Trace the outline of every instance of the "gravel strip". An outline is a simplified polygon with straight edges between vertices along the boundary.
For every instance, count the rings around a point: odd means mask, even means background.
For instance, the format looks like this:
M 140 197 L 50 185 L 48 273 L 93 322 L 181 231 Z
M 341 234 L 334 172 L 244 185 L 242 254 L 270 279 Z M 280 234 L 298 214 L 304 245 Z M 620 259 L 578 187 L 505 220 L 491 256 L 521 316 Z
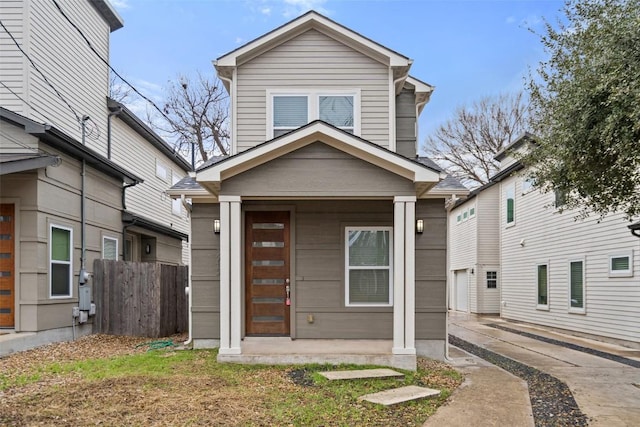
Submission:
M 568 348 L 574 350 L 586 353 L 610 360 L 636 368 L 640 368 L 640 361 L 635 360 L 598 350 L 563 341 L 558 340 L 526 332 L 496 324 L 487 324 L 487 326 L 502 330 L 544 342 Z
M 449 334 L 449 343 L 481 358 L 527 381 L 534 419 L 535 426 L 588 426 L 587 417 L 582 413 L 574 399 L 572 393 L 565 383 L 546 373 L 483 348 Z

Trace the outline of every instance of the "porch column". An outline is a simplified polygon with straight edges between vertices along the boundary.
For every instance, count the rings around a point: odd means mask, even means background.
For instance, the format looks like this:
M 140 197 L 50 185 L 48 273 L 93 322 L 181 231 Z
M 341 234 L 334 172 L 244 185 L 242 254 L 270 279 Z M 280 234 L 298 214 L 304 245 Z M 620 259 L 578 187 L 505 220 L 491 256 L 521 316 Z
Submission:
M 241 294 L 242 279 L 241 274 L 242 245 L 241 238 L 241 198 L 237 196 L 219 196 L 221 225 L 220 236 L 220 343 L 219 354 L 241 354 L 241 315 L 242 311 Z
M 394 200 L 394 244 L 393 261 L 394 275 L 393 279 L 394 295 L 393 328 L 393 346 L 392 353 L 397 354 L 416 354 L 415 343 L 415 211 L 416 197 L 408 196 L 396 196 Z

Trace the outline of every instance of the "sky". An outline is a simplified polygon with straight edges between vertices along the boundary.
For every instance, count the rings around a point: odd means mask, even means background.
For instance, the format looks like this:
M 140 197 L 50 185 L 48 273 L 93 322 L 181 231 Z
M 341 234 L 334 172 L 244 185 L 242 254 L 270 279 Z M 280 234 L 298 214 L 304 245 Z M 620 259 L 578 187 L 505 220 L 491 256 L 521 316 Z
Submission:
M 312 9 L 373 40 L 412 59 L 411 75 L 436 87 L 420 118 L 419 135 L 421 147 L 426 136 L 454 115 L 456 108 L 470 105 L 484 97 L 516 92 L 523 88 L 526 77 L 546 55 L 540 40 L 545 21 L 554 24 L 562 15 L 563 1 L 550 0 L 293 0 L 110 0 L 124 22 L 124 27 L 112 33 L 110 51 L 111 66 L 149 98 L 161 103 L 163 88 L 180 74 L 193 75 L 197 72 L 214 75 L 213 60 L 262 35 Z M 139 105 L 130 105 L 134 111 L 141 114 Z

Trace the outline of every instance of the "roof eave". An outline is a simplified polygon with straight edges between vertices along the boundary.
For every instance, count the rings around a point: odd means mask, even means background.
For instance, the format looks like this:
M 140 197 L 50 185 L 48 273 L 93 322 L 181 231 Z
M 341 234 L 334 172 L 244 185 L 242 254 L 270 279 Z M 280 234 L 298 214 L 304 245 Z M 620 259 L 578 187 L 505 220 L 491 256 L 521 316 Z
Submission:
M 110 32 L 116 31 L 124 26 L 124 22 L 117 12 L 112 6 L 109 1 L 105 0 L 89 0 L 94 7 L 100 14 L 110 27 Z

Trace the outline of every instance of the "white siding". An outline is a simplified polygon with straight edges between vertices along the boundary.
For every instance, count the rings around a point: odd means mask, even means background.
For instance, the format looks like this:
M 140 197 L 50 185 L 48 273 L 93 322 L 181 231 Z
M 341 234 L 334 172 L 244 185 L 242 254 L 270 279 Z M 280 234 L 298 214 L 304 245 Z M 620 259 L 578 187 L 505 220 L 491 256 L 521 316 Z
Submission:
M 504 191 L 501 202 L 501 226 L 502 230 L 501 257 L 501 270 L 502 300 L 506 303 L 501 312 L 503 317 L 554 327 L 630 341 L 640 342 L 640 240 L 630 234 L 622 215 L 612 215 L 599 222 L 595 216 L 584 220 L 575 220 L 573 212 L 559 213 L 552 205 L 554 197 L 552 193 L 542 194 L 537 190 L 524 195 L 521 191 L 522 178 L 513 176 L 503 181 L 502 186 L 516 183 L 516 226 L 504 228 Z M 569 313 L 568 263 L 576 259 L 584 259 L 586 283 L 585 314 Z M 536 310 L 536 266 L 540 263 L 549 263 L 549 311 Z M 608 277 L 609 255 L 633 250 L 633 277 Z
M 187 234 L 189 230 L 189 222 L 185 209 L 181 208 L 181 215 L 177 216 L 172 213 L 172 199 L 165 194 L 172 184 L 172 176 L 177 176 L 181 179 L 188 174 L 177 166 L 165 155 L 116 116 L 112 120 L 112 160 L 144 179 L 144 183 L 137 185 L 126 190 L 126 204 L 127 210 L 173 228 L 178 231 Z M 156 162 L 160 162 L 168 171 L 166 181 L 156 175 Z M 183 253 L 188 252 L 183 249 Z
M 457 290 L 455 289 L 456 283 L 456 271 L 464 270 L 467 271 L 468 285 L 468 307 L 470 312 L 477 312 L 478 308 L 477 287 L 477 276 L 475 269 L 477 263 L 478 247 L 477 216 L 458 223 L 457 216 L 462 215 L 464 211 L 468 211 L 470 206 L 475 206 L 477 202 L 477 198 L 475 198 L 452 210 L 449 217 L 449 225 L 450 229 L 449 236 L 450 241 L 449 246 L 450 250 L 449 259 L 450 268 L 449 277 L 451 302 L 455 301 Z M 470 274 L 472 269 L 474 269 L 474 274 Z
M 13 111 L 23 114 L 25 113 L 25 106 L 17 96 L 25 98 L 26 85 L 24 81 L 26 66 L 26 60 L 9 36 L 3 29 L 0 29 L 0 81 L 10 88 L 8 90 L 0 83 L 0 105 Z M 25 6 L 26 2 L 22 0 L 4 0 L 0 2 L 0 16 L 3 23 L 15 38 L 20 45 L 24 46 L 26 40 L 25 25 Z M 15 94 L 11 93 L 12 90 Z
M 237 74 L 237 143 L 239 152 L 265 141 L 266 133 L 267 89 L 298 89 L 315 88 L 338 89 L 361 89 L 361 137 L 384 146 L 389 145 L 389 71 L 387 67 L 327 36 L 315 30 L 310 30 L 278 46 L 239 66 Z
M 108 92 L 108 67 L 91 50 L 83 38 L 64 18 L 51 1 L 32 1 L 27 3 L 29 7 L 28 18 L 28 45 L 26 49 L 37 66 L 62 96 L 73 108 L 79 116 L 87 115 L 94 121 L 89 124 L 91 131 L 85 143 L 102 154 L 106 154 L 106 121 L 107 113 L 105 97 Z M 75 116 L 66 104 L 55 93 L 36 70 L 29 63 L 26 74 L 28 89 L 27 100 L 33 108 L 24 107 L 24 111 L 28 117 L 37 121 L 48 122 L 77 140 L 81 140 L 81 129 Z M 99 54 L 105 59 L 109 59 L 109 26 L 88 1 L 59 0 L 59 4 L 65 13 L 81 30 Z
M 494 313 L 496 314 L 500 312 L 500 276 L 498 273 L 498 288 L 494 289 L 488 289 L 486 283 L 486 271 L 499 271 L 500 255 L 499 251 L 500 221 L 500 217 L 497 209 L 500 199 L 500 185 L 495 185 L 484 190 L 478 195 L 476 205 L 476 216 L 478 237 L 477 250 L 477 258 L 478 266 L 477 271 L 478 313 Z

